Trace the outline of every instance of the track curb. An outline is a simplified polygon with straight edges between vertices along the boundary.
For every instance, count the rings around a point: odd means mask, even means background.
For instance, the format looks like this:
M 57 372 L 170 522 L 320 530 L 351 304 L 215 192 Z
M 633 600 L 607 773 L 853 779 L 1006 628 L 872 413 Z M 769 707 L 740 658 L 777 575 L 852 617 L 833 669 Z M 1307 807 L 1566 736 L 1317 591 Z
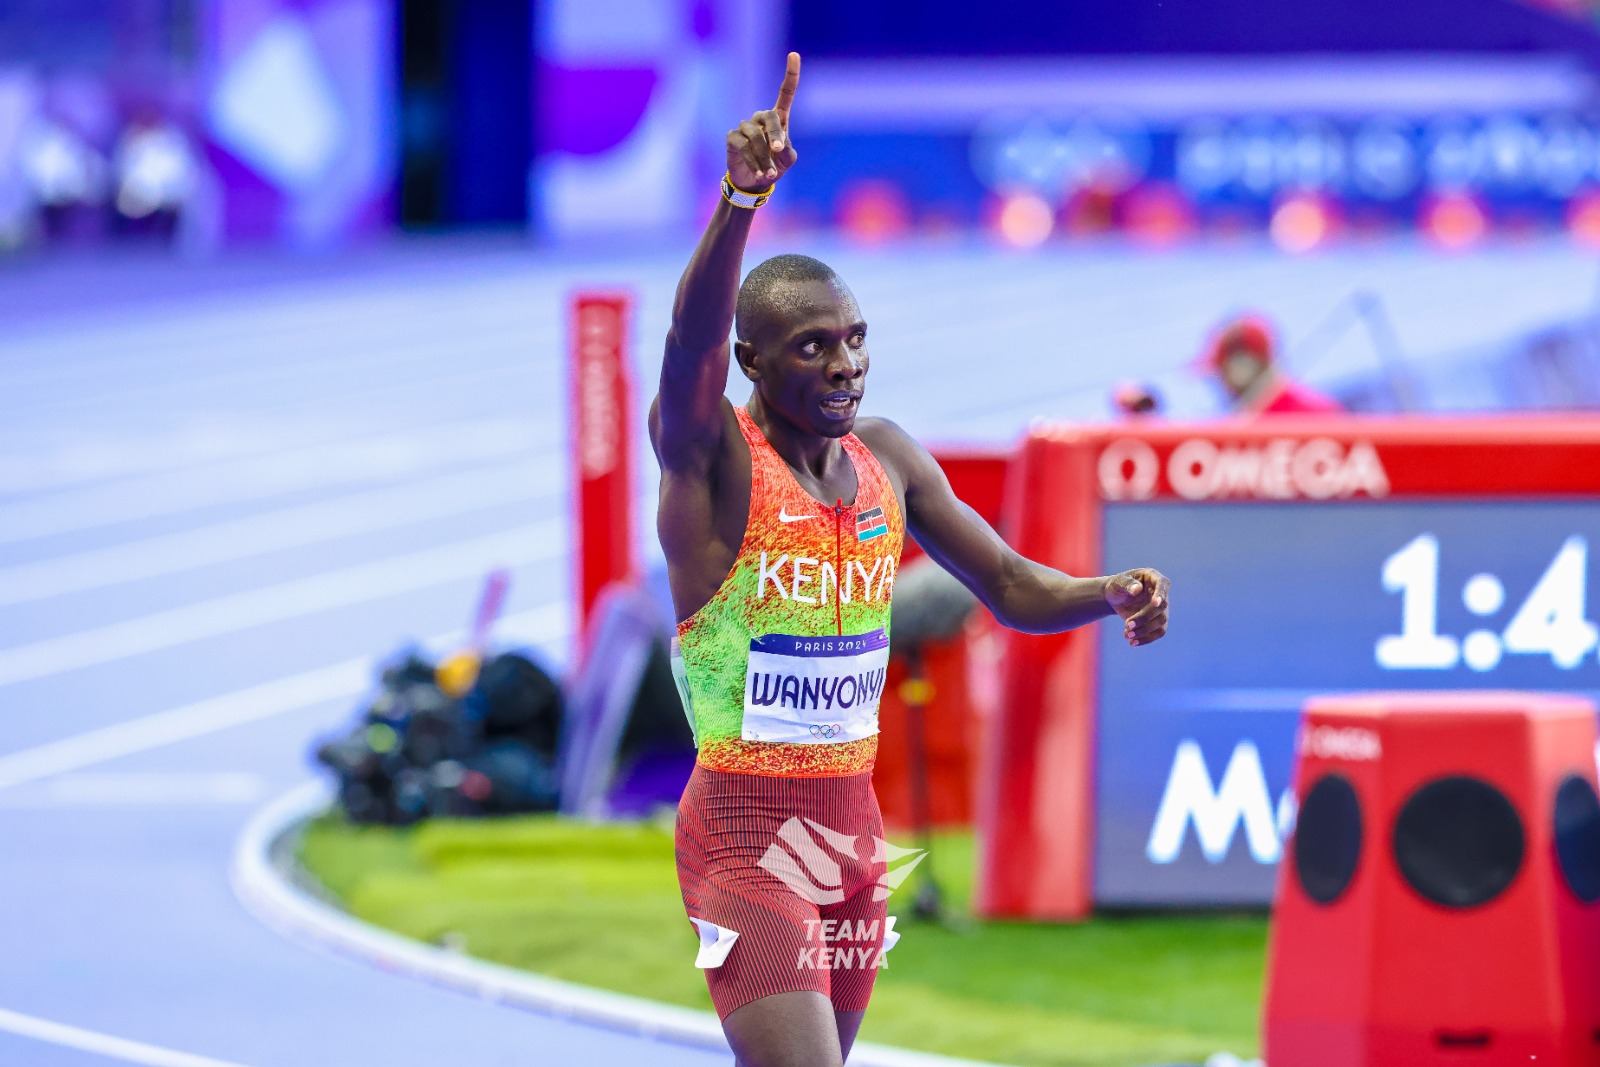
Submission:
M 236 839 L 229 878 L 236 897 L 257 920 L 284 936 L 367 962 L 380 968 L 508 1006 L 636 1036 L 720 1052 L 729 1051 L 716 1015 L 544 977 L 409 939 L 349 916 L 295 883 L 279 850 L 287 835 L 328 806 L 332 795 L 323 783 L 313 780 L 293 789 L 255 812 Z M 1002 1065 L 935 1055 L 862 1042 L 854 1046 L 850 1067 L 998 1067 Z

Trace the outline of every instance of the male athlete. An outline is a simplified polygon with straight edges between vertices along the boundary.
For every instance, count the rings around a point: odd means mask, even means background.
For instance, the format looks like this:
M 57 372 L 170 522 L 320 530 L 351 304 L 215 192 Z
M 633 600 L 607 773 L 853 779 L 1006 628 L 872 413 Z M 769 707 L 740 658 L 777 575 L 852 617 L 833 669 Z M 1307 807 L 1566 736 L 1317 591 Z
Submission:
M 679 284 L 650 431 L 662 473 L 658 523 L 678 619 L 675 664 L 698 746 L 697 765 L 680 804 L 677 837 L 680 884 L 716 1009 L 741 1067 L 841 1067 L 858 1031 L 883 954 L 895 939 L 886 929 L 882 821 L 871 785 L 894 575 L 907 531 L 1006 625 L 1027 632 L 1061 632 L 1116 613 L 1132 646 L 1156 641 L 1167 629 L 1167 578 L 1148 568 L 1096 579 L 1070 577 L 1017 556 L 952 490 L 931 456 L 892 421 L 857 417 L 867 373 L 866 325 L 850 291 L 828 267 L 804 256 L 779 256 L 760 265 L 740 284 L 741 260 L 752 218 L 796 158 L 788 122 L 800 75 L 800 56 L 791 52 L 775 109 L 758 113 L 727 135 L 724 194 Z M 732 326 L 739 370 L 754 385 L 746 407 L 734 408 L 725 398 Z

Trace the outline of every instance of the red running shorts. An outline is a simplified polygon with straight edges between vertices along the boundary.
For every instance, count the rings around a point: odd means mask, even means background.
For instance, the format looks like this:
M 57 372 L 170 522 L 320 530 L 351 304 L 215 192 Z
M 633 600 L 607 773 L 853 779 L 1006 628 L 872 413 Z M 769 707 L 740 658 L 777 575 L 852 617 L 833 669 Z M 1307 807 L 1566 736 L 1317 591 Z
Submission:
M 702 942 L 696 965 L 704 969 L 713 1002 L 720 1018 L 757 999 L 782 992 L 816 991 L 828 996 L 836 1010 L 865 1011 L 884 952 L 898 939 L 886 914 L 887 889 L 881 885 L 887 865 L 881 815 L 869 772 L 849 776 L 792 778 L 725 772 L 697 766 L 680 801 L 676 830 L 677 869 L 685 908 Z

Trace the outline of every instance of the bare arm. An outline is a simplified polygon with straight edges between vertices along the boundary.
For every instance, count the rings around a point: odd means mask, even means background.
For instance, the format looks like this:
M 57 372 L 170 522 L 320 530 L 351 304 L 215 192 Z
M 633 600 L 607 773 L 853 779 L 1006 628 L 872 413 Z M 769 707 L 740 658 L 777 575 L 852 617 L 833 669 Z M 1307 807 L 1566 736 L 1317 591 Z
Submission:
M 970 507 L 956 497 L 939 465 L 923 447 L 893 423 L 877 419 L 871 444 L 891 457 L 904 477 L 907 527 L 931 557 L 965 584 L 1004 626 L 1028 633 L 1062 632 L 1117 613 L 1125 620 L 1124 635 L 1132 645 L 1148 644 L 1166 633 L 1169 580 L 1154 569 L 1142 568 L 1116 575 L 1087 578 L 1073 577 L 1027 559 L 1008 546 Z
M 754 213 L 721 199 L 680 281 L 667 340 L 658 398 L 652 413 L 652 433 L 661 462 L 667 469 L 705 468 L 716 454 L 725 423 L 721 412 L 730 356 L 729 334 L 734 320 L 744 250 Z M 795 161 L 797 155 L 788 137 L 789 114 L 799 80 L 800 56 L 790 52 L 776 107 L 753 116 L 727 135 L 728 174 L 735 187 L 748 192 L 767 192 Z

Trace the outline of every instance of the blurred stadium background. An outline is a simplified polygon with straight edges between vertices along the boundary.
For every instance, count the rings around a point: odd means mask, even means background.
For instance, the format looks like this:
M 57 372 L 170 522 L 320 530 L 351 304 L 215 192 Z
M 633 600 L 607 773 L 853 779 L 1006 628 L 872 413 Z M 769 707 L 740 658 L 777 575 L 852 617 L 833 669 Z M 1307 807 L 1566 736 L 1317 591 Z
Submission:
M 384 716 L 370 711 L 376 664 L 415 646 L 430 662 L 470 643 L 471 619 L 486 573 L 509 575 L 493 627 L 496 649 L 521 649 L 565 689 L 598 750 L 577 774 L 549 751 L 569 812 L 642 811 L 669 799 L 683 753 L 652 731 L 642 659 L 619 706 L 607 687 L 611 651 L 656 632 L 660 599 L 575 598 L 577 552 L 613 534 L 580 526 L 569 399 L 577 351 L 573 299 L 581 291 L 624 296 L 623 543 L 614 574 L 658 590 L 662 558 L 653 536 L 654 465 L 641 433 L 673 291 L 699 225 L 714 204 L 728 127 L 761 106 L 790 47 L 806 58 L 793 127 L 801 161 L 759 217 L 751 258 L 802 250 L 836 266 L 873 325 L 870 413 L 891 416 L 959 466 L 976 507 L 999 523 L 1002 474 L 1037 421 L 1127 428 L 1203 425 L 1241 413 L 1203 358 L 1215 330 L 1242 313 L 1271 322 L 1278 370 L 1359 416 L 1404 425 L 1467 416 L 1527 444 L 1537 467 L 1589 440 L 1600 402 L 1600 23 L 1587 2 L 837 3 L 834 0 L 0 0 L 0 1063 L 298 1064 L 725 1062 L 692 1043 L 669 1043 L 484 1004 L 342 962 L 282 940 L 240 909 L 228 868 L 241 826 L 263 803 L 325 770 L 306 758 L 320 738 L 361 735 Z M 1199 1062 L 1209 1051 L 1256 1055 L 1264 925 L 1281 845 L 1263 846 L 1246 809 L 1165 859 L 1145 856 L 1149 811 L 1200 729 L 1207 788 L 1230 779 L 1241 736 L 1287 834 L 1293 725 L 1308 692 L 1503 686 L 1593 695 L 1593 626 L 1585 618 L 1588 474 L 1571 472 L 1570 507 L 1522 523 L 1513 498 L 1477 499 L 1475 512 L 1330 538 L 1314 568 L 1326 601 L 1296 607 L 1349 668 L 1332 680 L 1313 671 L 1227 682 L 1256 702 L 1148 750 L 1123 748 L 1096 903 L 1246 910 L 1204 921 L 1143 915 L 1033 931 L 990 922 L 928 934 L 938 956 L 963 974 L 1040 966 L 1044 986 L 957 1004 L 921 955 L 886 982 L 883 1030 L 865 1036 L 984 1060 L 1076 1064 Z M 980 767 L 1005 703 L 998 638 L 978 624 L 931 653 L 932 865 L 963 916 L 970 893 L 1004 893 L 974 873 L 972 825 L 1000 774 Z M 1387 568 L 1435 523 L 1445 533 L 1447 584 L 1499 573 L 1471 615 L 1512 614 L 1544 575 L 1577 582 L 1576 656 L 1540 645 L 1537 668 L 1507 629 L 1440 671 L 1376 675 L 1371 644 L 1400 624 L 1397 594 L 1422 586 L 1409 563 Z M 308 857 L 357 914 L 445 944 L 476 920 L 440 901 L 441 882 L 364 887 L 358 856 L 393 880 L 443 855 L 512 855 L 523 894 L 566 845 L 541 845 L 550 823 L 510 821 L 503 847 L 469 837 L 376 840 L 319 822 Z M 1240 537 L 1312 544 L 1329 526 L 1309 503 L 1233 526 L 1163 514 L 1196 537 L 1181 559 L 1225 632 L 1232 571 L 1302 563 L 1291 552 L 1255 552 Z M 468 952 L 697 1007 L 696 975 L 617 965 L 617 947 L 483 944 L 509 938 L 490 920 Z M 390 813 L 410 823 L 494 768 L 461 760 Z M 1102 556 L 1170 550 L 1124 512 L 1108 513 Z M 889 755 L 884 801 L 903 829 L 915 822 L 910 755 Z M 988 902 L 987 915 L 1057 918 L 1051 907 Z M 1068 968 L 1123 967 L 1100 988 L 1061 977 Z M 1236 654 L 1220 637 L 1160 663 Z M 1316 607 L 1358 588 L 1368 600 L 1321 618 Z M 1134 387 L 1159 399 L 1147 418 L 1118 399 Z M 888 738 L 923 712 L 887 706 Z M 941 1013 L 972 1021 L 945 1034 L 926 1020 Z M 647 842 L 637 864 L 672 868 Z

